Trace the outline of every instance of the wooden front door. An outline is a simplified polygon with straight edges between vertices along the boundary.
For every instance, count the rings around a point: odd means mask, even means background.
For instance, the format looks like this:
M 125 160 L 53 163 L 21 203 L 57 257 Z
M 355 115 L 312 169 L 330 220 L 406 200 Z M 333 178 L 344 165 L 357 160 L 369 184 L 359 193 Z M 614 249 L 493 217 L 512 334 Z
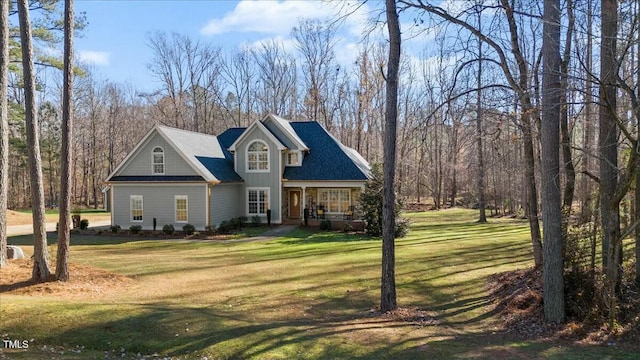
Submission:
M 299 219 L 301 216 L 301 192 L 298 190 L 291 190 L 293 191 L 289 191 L 289 217 L 292 219 Z

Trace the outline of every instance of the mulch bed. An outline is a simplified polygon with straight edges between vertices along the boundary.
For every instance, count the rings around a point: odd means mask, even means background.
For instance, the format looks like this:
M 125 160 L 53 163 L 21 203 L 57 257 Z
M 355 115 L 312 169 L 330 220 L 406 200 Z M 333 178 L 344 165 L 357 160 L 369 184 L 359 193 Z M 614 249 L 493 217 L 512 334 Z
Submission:
M 9 260 L 9 265 L 0 269 L 0 294 L 58 296 L 56 295 L 71 296 L 78 295 L 84 297 L 102 297 L 106 294 L 117 292 L 135 283 L 135 278 L 124 276 L 100 269 L 85 265 L 72 263 L 69 264 L 70 279 L 66 282 L 55 281 L 55 267 L 52 263 L 52 275 L 49 282 L 35 282 L 31 280 L 33 261 L 29 259 Z

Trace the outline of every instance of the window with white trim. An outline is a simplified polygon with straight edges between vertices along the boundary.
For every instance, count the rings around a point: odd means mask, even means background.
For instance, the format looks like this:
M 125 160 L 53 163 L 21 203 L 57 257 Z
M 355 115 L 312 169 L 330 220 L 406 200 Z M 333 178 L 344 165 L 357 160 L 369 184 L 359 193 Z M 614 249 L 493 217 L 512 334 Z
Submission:
M 188 196 L 184 195 L 175 195 L 175 221 L 178 223 L 188 223 Z
M 290 166 L 299 166 L 300 164 L 299 159 L 300 161 L 300 153 L 296 151 L 294 152 L 288 152 L 287 155 L 287 165 Z
M 269 195 L 270 191 L 269 188 L 249 188 L 247 191 L 247 211 L 248 215 L 266 215 L 267 211 L 269 207 Z
M 249 144 L 247 148 L 247 171 L 252 172 L 265 172 L 269 171 L 269 149 L 266 143 L 260 140 L 256 140 Z
M 165 167 L 164 161 L 165 159 L 164 154 L 164 150 L 160 147 L 158 146 L 153 148 L 152 153 L 152 170 L 154 175 L 163 175 L 165 172 L 164 166 Z
M 130 198 L 130 205 L 131 221 L 134 222 L 143 222 L 143 196 L 141 195 L 131 195 Z
M 318 205 L 323 207 L 326 213 L 344 213 L 348 211 L 351 204 L 351 193 L 350 189 L 318 189 Z

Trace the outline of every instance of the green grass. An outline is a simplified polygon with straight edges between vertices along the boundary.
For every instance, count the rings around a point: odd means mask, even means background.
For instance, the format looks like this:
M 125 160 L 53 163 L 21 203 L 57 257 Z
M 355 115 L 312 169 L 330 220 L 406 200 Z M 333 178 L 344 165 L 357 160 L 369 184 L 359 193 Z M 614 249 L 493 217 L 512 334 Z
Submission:
M 527 223 L 508 219 L 492 220 L 487 224 L 476 224 L 474 211 L 449 210 L 437 212 L 408 214 L 413 224 L 409 236 L 396 241 L 396 280 L 399 305 L 404 308 L 419 309 L 435 316 L 438 321 L 422 323 L 400 321 L 388 316 L 376 316 L 371 310 L 378 305 L 381 252 L 381 240 L 340 233 L 314 232 L 298 229 L 282 238 L 256 242 L 195 242 L 97 237 L 73 237 L 71 260 L 136 278 L 128 287 L 109 289 L 99 296 L 73 294 L 63 297 L 1 295 L 2 333 L 8 339 L 35 339 L 28 350 L 5 352 L 8 358 L 27 359 L 44 358 L 85 359 L 124 358 L 154 354 L 190 359 L 207 356 L 211 359 L 508 359 L 634 359 L 638 354 L 613 347 L 585 346 L 568 342 L 515 339 L 500 331 L 501 321 L 489 300 L 485 285 L 487 276 L 499 272 L 530 266 L 532 261 Z

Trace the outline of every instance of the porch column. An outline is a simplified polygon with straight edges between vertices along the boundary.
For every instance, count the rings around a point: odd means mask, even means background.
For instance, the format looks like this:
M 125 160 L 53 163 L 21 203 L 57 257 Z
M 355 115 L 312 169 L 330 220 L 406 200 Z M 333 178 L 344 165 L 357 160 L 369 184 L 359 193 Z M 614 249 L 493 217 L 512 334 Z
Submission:
M 306 186 L 302 186 L 302 210 L 303 212 L 302 217 L 304 220 L 304 212 L 306 208 Z

